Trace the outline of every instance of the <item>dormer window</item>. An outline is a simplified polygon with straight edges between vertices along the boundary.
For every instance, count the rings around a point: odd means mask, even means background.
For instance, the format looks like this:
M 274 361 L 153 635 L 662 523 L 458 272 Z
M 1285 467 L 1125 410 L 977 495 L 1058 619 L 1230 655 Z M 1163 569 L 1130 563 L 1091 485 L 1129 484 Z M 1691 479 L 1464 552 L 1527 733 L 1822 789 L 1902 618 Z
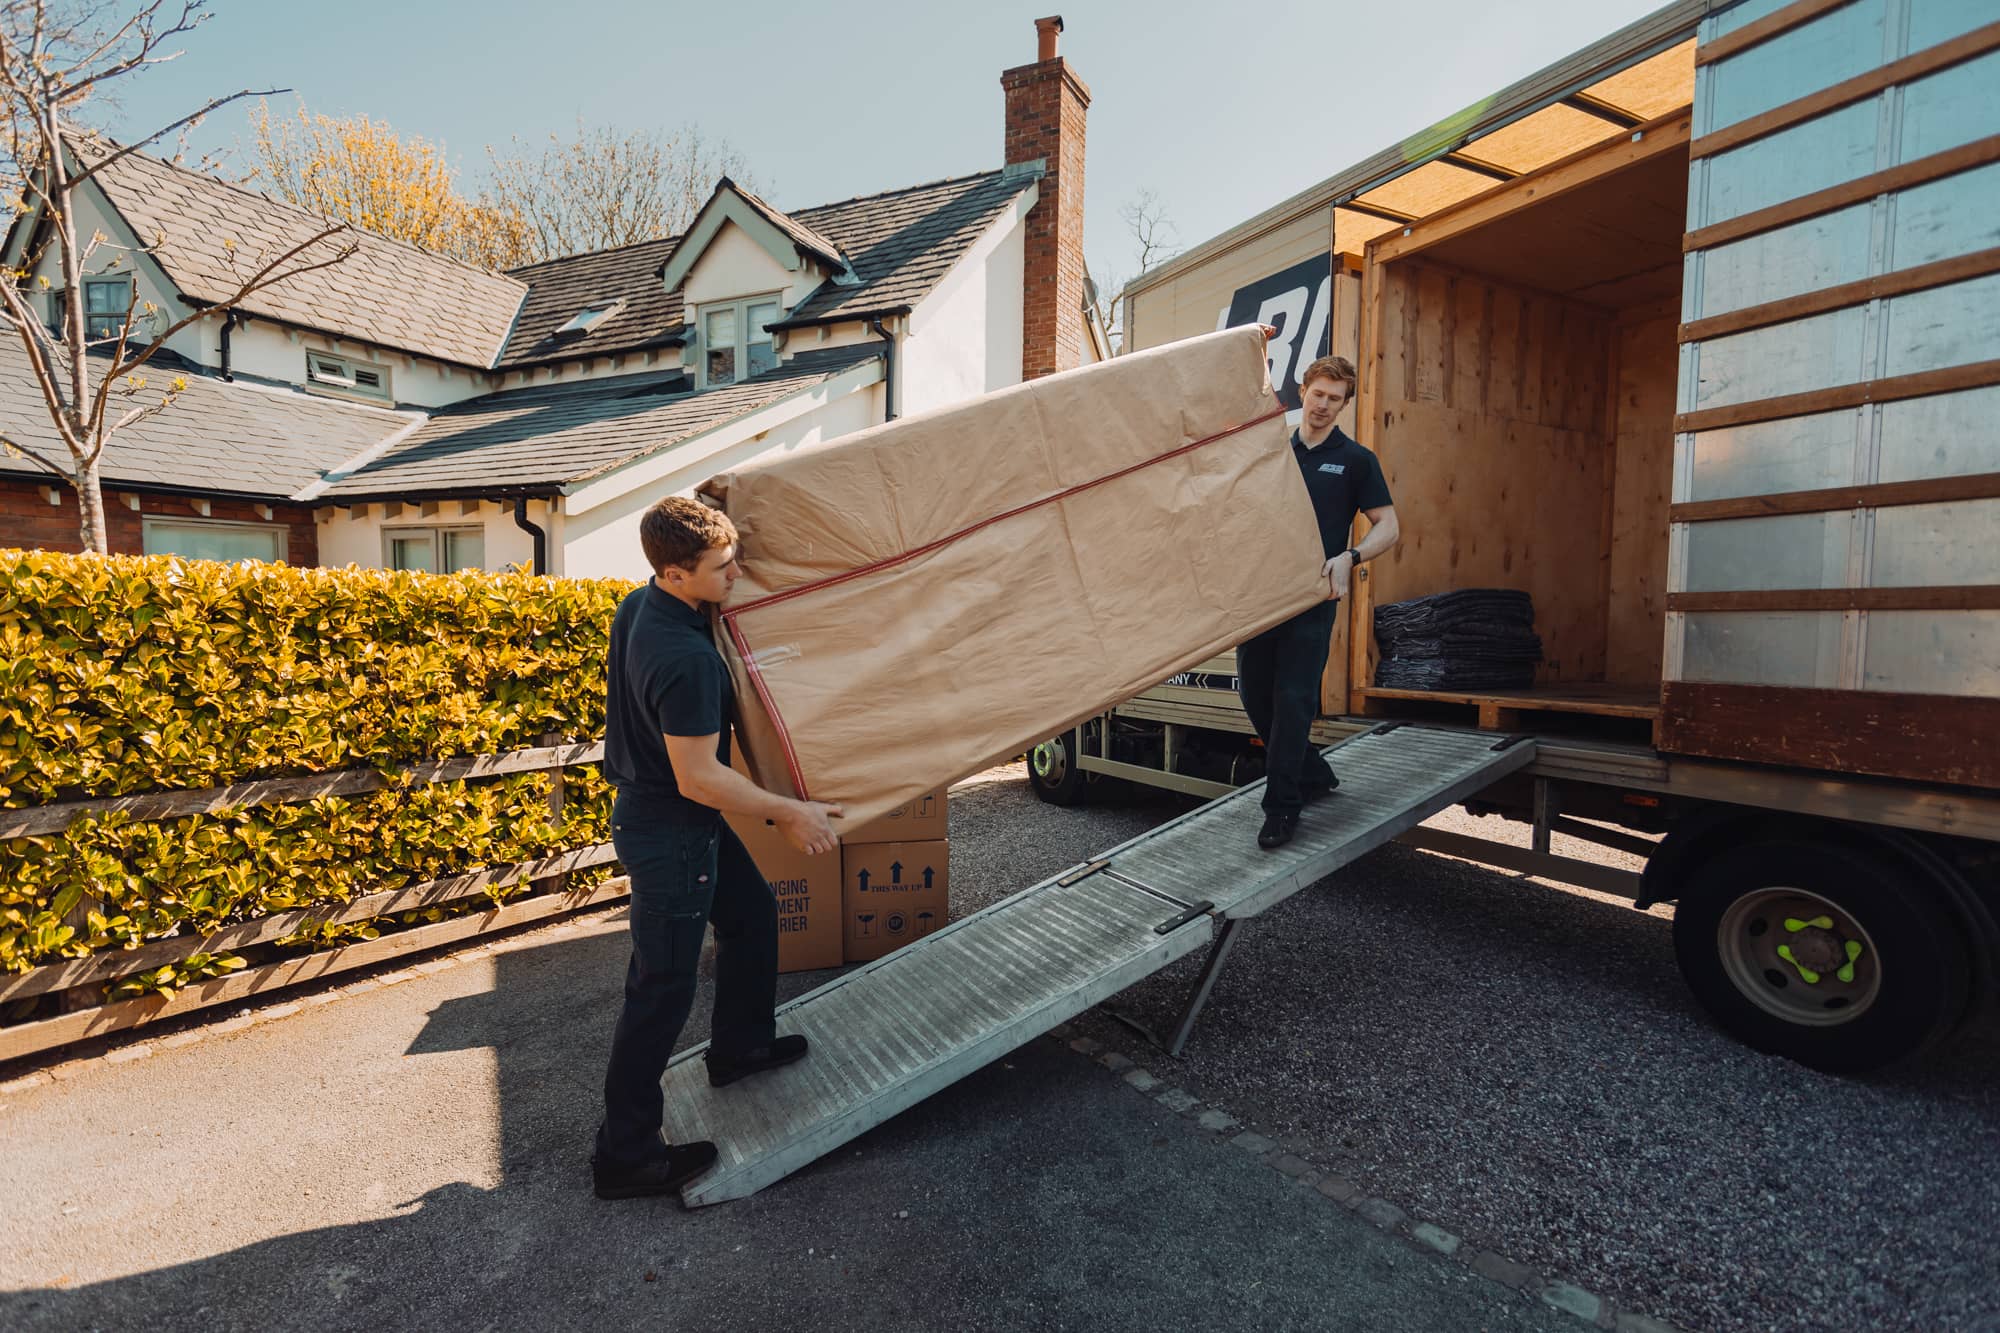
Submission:
M 124 328 L 127 312 L 131 305 L 131 286 L 129 278 L 121 276 L 113 278 L 89 278 L 84 281 L 86 340 L 91 343 L 115 340 Z M 57 337 L 61 335 L 67 323 L 67 289 L 57 288 L 48 292 L 48 327 Z M 134 314 L 135 335 L 143 316 Z
M 110 279 L 89 279 L 84 282 L 86 335 L 88 341 L 115 340 L 124 329 L 127 313 L 131 306 L 131 287 L 128 278 L 121 277 Z
M 586 333 L 611 315 L 623 304 L 619 301 L 608 301 L 587 306 L 565 324 L 555 331 L 556 336 L 561 337 L 578 335 Z
M 391 400 L 389 371 L 386 366 L 357 361 L 350 358 L 313 351 L 307 353 L 307 379 L 310 387 L 383 401 Z
M 775 297 L 761 297 L 705 308 L 703 318 L 703 363 L 705 384 L 710 387 L 734 383 L 773 369 L 777 363 L 773 335 L 765 326 L 780 319 L 780 305 Z

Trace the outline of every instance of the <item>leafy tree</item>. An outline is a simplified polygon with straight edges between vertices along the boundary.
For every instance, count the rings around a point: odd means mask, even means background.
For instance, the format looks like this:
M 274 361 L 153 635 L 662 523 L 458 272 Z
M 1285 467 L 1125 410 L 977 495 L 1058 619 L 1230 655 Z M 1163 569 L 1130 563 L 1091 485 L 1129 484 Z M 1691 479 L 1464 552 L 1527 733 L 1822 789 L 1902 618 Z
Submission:
M 247 182 L 307 211 L 481 267 L 506 268 L 526 261 L 528 232 L 516 215 L 469 201 L 458 189 L 457 175 L 440 143 L 398 134 L 388 123 L 362 115 L 338 119 L 308 112 L 302 104 L 290 117 L 275 116 L 265 101 L 250 114 L 256 165 Z

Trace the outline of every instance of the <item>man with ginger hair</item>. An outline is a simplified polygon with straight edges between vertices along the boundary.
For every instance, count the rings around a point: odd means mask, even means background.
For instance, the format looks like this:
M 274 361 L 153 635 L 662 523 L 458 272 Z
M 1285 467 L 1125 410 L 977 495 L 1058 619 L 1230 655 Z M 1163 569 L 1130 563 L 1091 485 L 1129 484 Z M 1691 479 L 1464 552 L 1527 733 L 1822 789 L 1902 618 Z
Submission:
M 713 1142 L 665 1143 L 661 1079 L 692 1006 L 705 927 L 712 923 L 716 938 L 716 991 L 706 1072 L 717 1088 L 806 1055 L 806 1037 L 776 1034 L 777 916 L 768 881 L 721 815 L 724 811 L 771 822 L 801 851 L 818 854 L 839 845 L 828 820 L 841 814 L 839 805 L 789 799 L 766 791 L 730 767 L 728 725 L 734 688 L 711 636 L 705 605 L 723 602 L 739 574 L 737 532 L 728 517 L 692 499 L 670 496 L 642 515 L 639 537 L 653 578 L 623 599 L 610 632 L 604 771 L 617 790 L 612 817 L 613 846 L 630 879 L 632 949 L 605 1082 L 605 1110 L 592 1157 L 594 1189 L 601 1199 L 672 1193 L 713 1164 L 718 1154 Z
M 1326 600 L 1239 646 L 1237 654 L 1240 698 L 1266 750 L 1265 818 L 1256 840 L 1267 851 L 1290 842 L 1305 803 L 1331 792 L 1339 782 L 1321 752 L 1310 743 L 1310 727 L 1319 711 L 1321 682 L 1335 621 L 1355 568 L 1395 547 L 1401 532 L 1382 470 L 1374 454 L 1341 431 L 1335 423 L 1356 390 L 1356 371 L 1347 358 L 1329 356 L 1313 361 L 1299 377 L 1302 418 L 1290 444 L 1313 505 L 1321 540 L 1321 573 L 1327 584 Z M 1372 526 L 1358 547 L 1348 544 L 1356 512 L 1366 513 Z

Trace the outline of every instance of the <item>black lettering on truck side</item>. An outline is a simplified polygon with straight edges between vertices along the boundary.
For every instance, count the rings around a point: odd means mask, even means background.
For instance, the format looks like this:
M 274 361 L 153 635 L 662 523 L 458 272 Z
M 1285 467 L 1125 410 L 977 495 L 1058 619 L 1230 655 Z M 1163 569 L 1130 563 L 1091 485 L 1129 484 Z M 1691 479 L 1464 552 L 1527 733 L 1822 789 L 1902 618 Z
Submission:
M 1258 322 L 1275 326 L 1279 331 L 1267 346 L 1271 382 L 1286 408 L 1294 411 L 1301 405 L 1296 375 L 1318 357 L 1330 352 L 1332 287 L 1331 257 L 1319 256 L 1238 289 L 1218 320 L 1217 330 Z

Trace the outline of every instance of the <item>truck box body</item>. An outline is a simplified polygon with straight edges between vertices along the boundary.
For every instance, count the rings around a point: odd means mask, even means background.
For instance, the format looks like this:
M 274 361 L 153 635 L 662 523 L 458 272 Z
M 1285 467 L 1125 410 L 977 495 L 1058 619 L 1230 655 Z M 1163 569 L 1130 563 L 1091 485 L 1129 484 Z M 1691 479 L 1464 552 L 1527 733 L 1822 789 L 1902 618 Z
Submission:
M 1136 348 L 1226 322 L 1275 321 L 1271 377 L 1286 387 L 1311 355 L 1353 346 L 1362 381 L 1352 430 L 1382 458 L 1406 536 L 1357 580 L 1323 685 L 1326 715 L 1432 715 L 1470 705 L 1486 725 L 1592 725 L 1674 754 L 1986 788 L 2000 787 L 2000 393 L 2000 32 L 1989 7 L 1936 0 L 1855 0 L 1836 6 L 1755 1 L 1670 7 L 1193 251 L 1127 289 L 1127 336 Z M 1529 591 L 1547 653 L 1532 691 L 1481 696 L 1376 689 L 1373 608 L 1410 597 L 1480 585 Z

